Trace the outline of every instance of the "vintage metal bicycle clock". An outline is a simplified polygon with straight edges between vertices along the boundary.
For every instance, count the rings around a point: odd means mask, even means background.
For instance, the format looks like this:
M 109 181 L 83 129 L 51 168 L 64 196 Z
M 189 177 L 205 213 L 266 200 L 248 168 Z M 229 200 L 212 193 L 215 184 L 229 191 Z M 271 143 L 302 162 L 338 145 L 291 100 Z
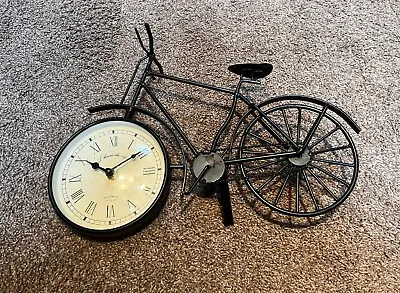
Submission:
M 157 217 L 164 205 L 168 195 L 169 172 L 173 169 L 182 169 L 185 175 L 182 185 L 182 194 L 190 194 L 199 183 L 213 186 L 220 194 L 225 226 L 233 224 L 233 218 L 226 171 L 230 166 L 237 165 L 246 186 L 255 197 L 272 210 L 289 216 L 310 217 L 322 215 L 339 206 L 350 194 L 356 183 L 359 165 L 356 148 L 344 124 L 358 133 L 360 129 L 348 115 L 333 105 L 317 98 L 302 96 L 283 96 L 270 98 L 257 106 L 239 91 L 244 83 L 257 84 L 272 71 L 272 65 L 266 63 L 258 64 L 237 64 L 229 67 L 230 71 L 239 75 L 240 79 L 235 89 L 229 89 L 193 81 L 165 74 L 154 53 L 153 38 L 149 25 L 145 24 L 149 40 L 149 49 L 146 49 L 137 29 L 136 34 L 146 56 L 139 60 L 120 104 L 110 104 L 88 108 L 91 113 L 107 110 L 118 109 L 124 111 L 124 117 L 116 117 L 99 120 L 84 127 L 67 140 L 56 156 L 51 167 L 48 188 L 51 202 L 57 213 L 69 226 L 86 236 L 104 239 L 114 239 L 132 234 L 146 227 Z M 161 78 L 232 95 L 232 105 L 226 119 L 216 134 L 209 149 L 199 151 L 193 144 L 178 124 L 162 104 L 148 84 L 150 78 Z M 135 119 L 135 113 L 142 113 L 155 119 L 170 129 L 181 148 L 182 153 L 190 151 L 194 159 L 188 162 L 184 155 L 181 164 L 171 164 L 164 143 L 151 128 Z M 231 135 L 230 146 L 224 150 L 217 149 L 218 143 L 232 121 L 238 101 L 245 103 L 249 110 L 240 118 Z M 136 105 L 142 91 L 146 92 L 164 115 L 164 119 Z M 124 102 L 136 76 L 140 65 L 147 61 L 129 103 Z M 193 179 L 190 185 L 186 179 L 190 169 Z M 156 65 L 158 71 L 152 70 L 152 65 Z

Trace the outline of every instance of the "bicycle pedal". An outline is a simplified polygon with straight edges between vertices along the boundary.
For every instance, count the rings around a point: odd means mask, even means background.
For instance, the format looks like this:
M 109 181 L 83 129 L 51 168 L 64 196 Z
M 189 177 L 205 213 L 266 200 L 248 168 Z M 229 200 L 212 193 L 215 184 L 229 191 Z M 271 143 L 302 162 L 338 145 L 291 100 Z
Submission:
M 200 196 L 206 198 L 210 198 L 214 197 L 218 190 L 217 189 L 215 185 L 216 184 L 208 183 L 201 183 L 203 184 L 199 184 L 199 192 Z
M 222 209 L 223 217 L 223 222 L 225 226 L 230 226 L 234 224 L 232 207 L 230 195 L 228 182 L 226 180 L 226 174 L 225 172 L 222 178 L 222 181 L 218 183 L 218 189 L 220 197 L 220 201 Z

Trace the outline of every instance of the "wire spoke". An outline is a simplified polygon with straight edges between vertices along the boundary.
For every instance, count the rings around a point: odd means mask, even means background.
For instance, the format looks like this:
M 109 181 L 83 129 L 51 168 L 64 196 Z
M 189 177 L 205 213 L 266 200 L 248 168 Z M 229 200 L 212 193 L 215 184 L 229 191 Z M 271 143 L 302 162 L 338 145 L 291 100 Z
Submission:
M 312 144 L 309 147 L 309 149 L 311 149 L 320 143 L 327 138 L 340 129 L 337 125 L 335 128 L 317 140 Z
M 300 143 L 300 137 L 301 127 L 301 123 L 302 113 L 301 108 L 298 108 L 298 115 L 297 119 L 298 117 L 297 124 L 297 133 L 296 142 L 299 143 Z
M 262 120 L 263 119 L 270 123 L 275 130 L 287 140 L 292 146 L 296 146 L 296 143 L 287 135 L 286 134 L 277 124 L 268 117 L 261 117 L 263 118 L 260 121 L 264 121 Z M 283 139 L 281 139 L 282 141 L 283 143 Z
M 303 169 L 302 171 L 303 177 L 306 184 L 306 186 L 308 190 L 313 203 L 315 208 L 315 210 L 319 210 L 319 207 L 316 199 L 313 192 L 308 178 L 305 172 L 304 171 Z
M 268 167 L 275 164 L 285 161 L 287 159 L 279 159 L 281 160 L 277 160 L 269 163 L 263 164 L 259 166 L 248 169 L 245 171 L 250 172 L 255 171 L 263 168 Z
M 293 140 L 290 128 L 287 117 L 286 113 L 283 107 L 281 110 L 284 120 L 287 131 L 290 138 L 291 139 Z
M 346 181 L 341 178 L 338 177 L 329 171 L 322 168 L 316 165 L 312 164 L 309 165 L 317 169 L 323 173 L 329 176 L 337 181 L 341 183 L 347 187 L 349 187 L 349 185 Z
M 299 212 L 300 200 L 300 174 L 299 170 L 297 170 L 296 175 L 296 212 Z
M 274 153 L 270 153 L 263 151 L 257 151 L 247 150 L 243 149 L 242 152 L 247 154 L 262 155 L 269 155 Z
M 288 162 L 285 166 L 284 166 L 268 180 L 262 184 L 259 188 L 256 189 L 259 191 L 261 191 L 263 189 L 279 175 L 289 164 Z
M 315 151 L 312 151 L 312 155 L 313 153 L 314 155 L 328 152 L 332 152 L 340 150 L 342 150 L 350 148 L 350 145 L 346 145 L 344 146 L 332 147 L 332 148 Z
M 317 180 L 317 181 L 328 193 L 334 200 L 338 200 L 338 199 L 329 188 L 325 185 L 323 181 L 307 167 L 308 172 L 310 173 L 315 180 Z
M 307 147 L 315 133 L 321 122 L 328 108 L 327 104 L 326 106 L 325 104 L 322 110 L 314 122 L 305 139 L 303 143 L 303 152 L 306 147 Z
M 345 167 L 354 167 L 354 164 L 352 163 L 348 163 L 335 161 L 322 159 L 316 158 L 312 158 L 311 160 L 313 161 L 320 162 L 332 165 L 337 165 Z
M 283 193 L 285 189 L 290 176 L 292 171 L 294 167 L 291 167 L 291 168 L 286 177 L 285 180 L 282 185 L 277 196 L 276 197 L 274 201 L 274 205 L 278 205 Z
M 260 140 L 268 145 L 276 148 L 281 149 L 283 150 L 284 148 L 279 145 L 277 145 L 263 138 L 259 135 L 252 132 L 248 132 L 248 135 L 250 135 Z

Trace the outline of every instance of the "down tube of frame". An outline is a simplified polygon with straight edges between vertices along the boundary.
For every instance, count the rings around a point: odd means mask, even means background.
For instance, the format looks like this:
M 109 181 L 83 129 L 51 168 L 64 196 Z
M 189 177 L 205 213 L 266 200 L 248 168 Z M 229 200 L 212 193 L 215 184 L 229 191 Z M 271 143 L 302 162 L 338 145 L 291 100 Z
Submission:
M 170 123 L 171 123 L 174 128 L 179 134 L 182 139 L 187 145 L 196 157 L 199 153 L 192 143 L 175 120 L 173 118 L 167 110 L 158 99 L 148 86 L 144 83 L 143 86 L 146 91 L 152 99 L 157 106 L 162 112 Z

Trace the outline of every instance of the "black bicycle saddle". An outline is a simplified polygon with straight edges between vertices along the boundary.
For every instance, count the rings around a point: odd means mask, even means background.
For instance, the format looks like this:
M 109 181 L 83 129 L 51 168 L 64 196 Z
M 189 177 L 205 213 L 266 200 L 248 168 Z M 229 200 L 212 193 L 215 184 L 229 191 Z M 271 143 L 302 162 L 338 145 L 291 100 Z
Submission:
M 256 79 L 264 78 L 272 72 L 273 67 L 271 64 L 265 63 L 255 64 L 257 63 L 248 63 L 244 64 L 238 64 L 232 65 L 228 67 L 228 70 L 234 73 L 242 76 L 247 78 Z

